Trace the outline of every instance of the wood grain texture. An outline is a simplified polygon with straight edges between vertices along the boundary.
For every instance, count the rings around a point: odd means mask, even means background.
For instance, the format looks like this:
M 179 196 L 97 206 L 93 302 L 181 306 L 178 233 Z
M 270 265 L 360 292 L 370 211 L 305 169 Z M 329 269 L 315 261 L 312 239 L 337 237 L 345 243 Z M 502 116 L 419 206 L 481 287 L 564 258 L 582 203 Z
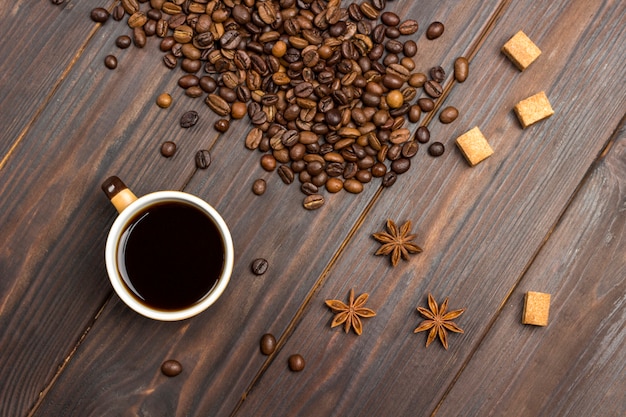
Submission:
M 547 416 L 583 415 L 620 416 L 626 414 L 625 349 L 626 329 L 624 317 L 626 286 L 626 132 L 623 122 L 609 153 L 596 164 L 552 235 L 503 307 L 498 319 L 437 411 L 441 416 L 465 414 L 470 410 L 472 415 Z M 551 292 L 550 320 L 546 328 L 521 325 L 521 316 L 524 294 L 528 291 Z
M 472 61 L 470 81 L 453 89 L 445 103 L 461 108 L 462 116 L 452 125 L 432 127 L 435 137 L 449 137 L 449 149 L 455 136 L 478 124 L 497 151 L 487 162 L 470 169 L 456 149 L 450 149 L 440 166 L 424 160 L 421 166 L 429 176 L 411 172 L 377 201 L 311 303 L 307 314 L 243 405 L 240 415 L 268 414 L 277 409 L 279 414 L 316 415 L 398 415 L 427 414 L 435 409 L 508 296 L 532 260 L 592 162 L 623 115 L 624 93 L 620 84 L 596 73 L 597 64 L 619 71 L 614 63 L 624 52 L 615 38 L 624 9 L 621 4 L 597 2 L 590 12 L 588 2 L 553 3 L 546 9 L 534 9 L 538 16 L 528 16 L 531 3 L 515 2 L 505 13 Z M 468 308 L 457 322 L 466 334 L 450 336 L 449 352 L 436 345 L 424 349 L 426 335 L 412 333 L 421 320 L 414 307 L 425 304 L 428 291 L 439 300 L 449 295 L 451 308 Z M 363 253 L 373 253 L 377 247 L 370 234 L 383 228 L 386 217 L 399 222 L 413 219 L 423 253 L 392 270 L 384 259 L 363 257 Z M 330 329 L 331 313 L 323 303 L 325 299 L 346 297 L 350 288 L 370 293 L 369 306 L 377 311 L 377 317 L 365 321 L 363 336 L 345 335 L 338 329 Z M 517 30 L 522 15 L 527 32 L 546 52 L 549 59 L 536 61 L 531 69 L 521 75 L 499 52 L 499 46 Z M 515 102 L 539 89 L 546 89 L 557 111 L 554 117 L 523 131 L 511 111 Z M 301 353 L 309 363 L 308 370 L 297 375 L 287 372 L 284 365 L 289 354 Z M 610 94 L 617 102 L 614 112 L 595 108 L 595 102 Z M 402 205 L 399 195 L 413 195 L 411 201 Z M 475 366 L 489 366 L 488 359 Z
M 259 354 L 258 342 L 263 333 L 272 332 L 278 337 L 285 332 L 330 262 L 377 190 L 374 184 L 357 197 L 346 193 L 329 197 L 329 202 L 320 210 L 308 213 L 300 207 L 303 196 L 295 185 L 285 186 L 275 173 L 266 173 L 259 166 L 260 153 L 244 150 L 243 138 L 250 126 L 242 121 L 233 123 L 228 133 L 220 136 L 212 150 L 214 160 L 208 172 L 198 172 L 185 189 L 204 198 L 221 212 L 232 230 L 236 254 L 233 278 L 223 298 L 203 315 L 187 323 L 172 324 L 164 334 L 163 327 L 147 323 L 133 328 L 133 333 L 125 331 L 124 320 L 137 319 L 118 311 L 117 299 L 103 313 L 75 358 L 45 399 L 37 415 L 53 414 L 63 406 L 66 412 L 86 415 L 119 414 L 123 406 L 146 412 L 159 409 L 171 414 L 188 415 L 228 415 L 236 406 L 258 373 L 265 365 L 266 358 Z M 454 57 L 463 54 L 488 22 L 497 3 L 460 7 L 453 13 L 433 3 L 422 10 L 424 21 L 448 18 L 450 22 L 449 36 L 464 39 L 448 49 L 420 37 L 424 70 L 443 61 L 452 65 Z M 177 378 L 184 379 L 179 391 L 165 394 L 169 382 L 154 377 L 162 360 L 172 356 L 191 369 Z M 270 269 L 263 277 L 255 278 L 249 271 L 250 261 L 261 256 L 269 259 Z M 250 188 L 257 177 L 267 178 L 268 190 L 261 198 L 251 194 Z M 91 404 L 77 403 L 65 395 L 70 390 L 82 398 L 91 398 Z M 107 410 L 101 404 L 110 402 L 105 398 L 115 398 L 119 405 Z M 472 25 L 461 24 L 467 14 L 478 16 Z M 178 341 L 174 336 L 181 328 L 187 329 Z M 128 387 L 146 387 L 141 393 Z M 135 350 L 136 340 L 140 340 L 142 348 Z M 204 357 L 194 353 L 204 348 Z M 110 388 L 103 392 L 102 385 Z M 107 350 L 101 346 L 112 346 Z

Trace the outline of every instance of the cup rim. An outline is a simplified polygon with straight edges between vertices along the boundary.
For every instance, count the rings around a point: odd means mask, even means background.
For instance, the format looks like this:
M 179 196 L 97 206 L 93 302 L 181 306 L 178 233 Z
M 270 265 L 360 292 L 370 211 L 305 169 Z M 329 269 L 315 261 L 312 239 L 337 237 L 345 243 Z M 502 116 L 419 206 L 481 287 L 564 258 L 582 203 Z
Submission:
M 179 191 L 157 191 L 138 198 L 122 211 L 115 220 L 108 233 L 105 251 L 105 261 L 108 278 L 117 294 L 127 306 L 136 312 L 146 317 L 161 321 L 177 321 L 190 318 L 203 312 L 219 298 L 226 288 L 232 275 L 234 260 L 234 248 L 231 235 L 227 225 L 221 216 L 210 204 L 198 197 L 191 194 Z M 221 274 L 216 284 L 207 295 L 198 302 L 188 307 L 178 310 L 163 310 L 152 308 L 140 302 L 135 296 L 131 295 L 118 271 L 117 264 L 117 249 L 119 240 L 129 221 L 140 211 L 154 204 L 169 201 L 176 201 L 190 204 L 204 211 L 216 225 L 221 235 L 224 246 L 225 259 Z

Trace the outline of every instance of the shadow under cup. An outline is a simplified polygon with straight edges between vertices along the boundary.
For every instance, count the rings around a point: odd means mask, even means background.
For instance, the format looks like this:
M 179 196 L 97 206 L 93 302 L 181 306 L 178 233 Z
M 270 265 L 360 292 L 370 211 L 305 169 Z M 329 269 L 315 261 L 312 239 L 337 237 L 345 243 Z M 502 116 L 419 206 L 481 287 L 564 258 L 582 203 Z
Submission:
M 150 194 L 140 198 L 124 209 L 113 225 L 107 243 L 107 267 L 111 281 L 116 291 L 126 304 L 139 313 L 154 319 L 168 321 L 185 319 L 199 313 L 215 302 L 227 285 L 232 271 L 233 257 L 232 239 L 224 221 L 212 207 L 202 200 L 189 194 L 173 191 L 163 191 Z

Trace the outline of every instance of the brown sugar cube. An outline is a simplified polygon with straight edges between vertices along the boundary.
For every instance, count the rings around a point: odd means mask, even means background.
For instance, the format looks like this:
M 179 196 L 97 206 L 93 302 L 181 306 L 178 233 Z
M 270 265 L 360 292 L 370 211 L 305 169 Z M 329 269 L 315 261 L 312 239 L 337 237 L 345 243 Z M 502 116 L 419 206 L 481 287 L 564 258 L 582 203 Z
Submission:
M 550 306 L 550 294 L 546 293 L 534 292 L 528 291 L 525 296 L 525 301 L 522 320 L 522 324 L 527 324 L 539 326 L 547 326 Z
M 517 67 L 521 72 L 525 69 L 541 54 L 541 50 L 532 42 L 524 32 L 519 31 L 508 41 L 503 46 L 501 50 Z
M 539 121 L 549 117 L 554 114 L 554 112 L 546 95 L 545 92 L 542 91 L 526 99 L 521 101 L 515 105 L 514 110 L 523 128 L 525 128 Z
M 456 139 L 456 143 L 461 152 L 471 166 L 474 166 L 493 154 L 493 151 L 489 144 L 478 127 L 475 127 Z

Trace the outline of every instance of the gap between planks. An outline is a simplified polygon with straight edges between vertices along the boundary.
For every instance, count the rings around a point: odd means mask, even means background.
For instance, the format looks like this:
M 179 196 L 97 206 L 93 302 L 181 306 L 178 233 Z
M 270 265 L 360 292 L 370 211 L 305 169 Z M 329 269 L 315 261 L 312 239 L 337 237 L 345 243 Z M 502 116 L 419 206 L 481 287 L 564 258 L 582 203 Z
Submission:
M 587 182 L 596 168 L 606 157 L 614 143 L 626 127 L 626 113 L 625 113 L 585 173 L 554 222 L 547 232 L 542 241 L 523 269 L 518 278 L 511 287 L 507 293 L 482 334 L 473 348 L 467 356 L 430 415 L 430 417 L 434 417 L 437 413 L 465 369 L 498 319 L 504 307 L 509 301 L 512 295 L 522 282 L 528 271 L 554 232 L 561 223 L 567 211 L 576 197 Z
M 292 319 L 278 339 L 276 349 L 264 362 L 257 373 L 241 396 L 230 415 L 234 417 L 249 394 L 260 380 L 281 350 L 284 345 L 302 319 L 310 303 L 326 280 L 335 264 L 354 235 L 358 231 L 373 207 L 380 197 L 384 189 L 381 185 L 354 224 L 341 244 L 316 281 Z M 483 30 L 469 47 L 468 52 L 465 56 L 470 63 L 487 37 L 492 31 L 497 21 L 507 9 L 512 0 L 503 0 L 496 9 Z M 420 125 L 425 126 L 429 125 L 435 115 L 441 107 L 457 82 L 454 78 L 444 87 L 441 99 L 437 100 L 436 104 L 433 110 L 427 114 L 424 120 Z M 463 364 L 459 371 L 446 390 L 432 414 L 434 414 L 444 400 L 477 348 L 470 352 L 469 358 Z M 486 332 L 482 336 L 477 346 L 481 343 L 485 336 Z M 492 327 L 494 320 L 489 325 L 487 331 Z M 501 306 L 495 316 L 500 314 Z M 550 228 L 550 235 L 555 227 Z M 570 205 L 571 198 L 566 206 Z M 545 244 L 545 239 L 540 248 Z M 517 287 L 518 281 L 513 288 Z M 510 297 L 510 292 L 506 298 Z M 534 260 L 536 253 L 532 259 Z

